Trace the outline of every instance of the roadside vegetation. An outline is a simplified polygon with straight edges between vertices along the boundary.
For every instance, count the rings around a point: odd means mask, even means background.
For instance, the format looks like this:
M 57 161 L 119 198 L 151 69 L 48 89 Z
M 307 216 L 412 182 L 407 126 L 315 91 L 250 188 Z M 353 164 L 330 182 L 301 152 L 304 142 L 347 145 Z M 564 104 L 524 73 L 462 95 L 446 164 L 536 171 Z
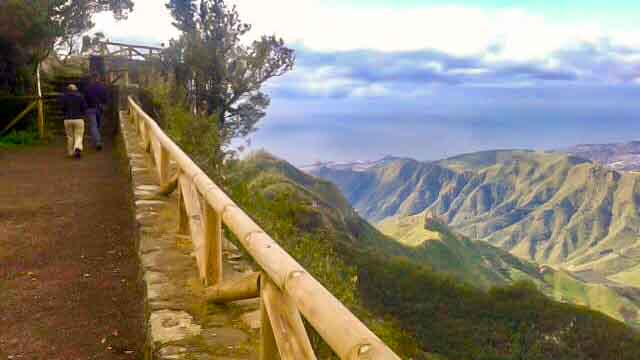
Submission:
M 0 137 L 0 149 L 9 149 L 27 145 L 34 145 L 40 143 L 36 129 L 29 129 L 27 130 L 12 131 L 5 135 Z

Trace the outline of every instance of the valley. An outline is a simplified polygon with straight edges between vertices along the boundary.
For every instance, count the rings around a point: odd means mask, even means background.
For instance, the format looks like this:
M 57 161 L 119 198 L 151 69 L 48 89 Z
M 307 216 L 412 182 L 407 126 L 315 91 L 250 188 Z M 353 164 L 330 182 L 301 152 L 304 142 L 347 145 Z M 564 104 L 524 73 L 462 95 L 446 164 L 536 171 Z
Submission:
M 432 257 L 426 256 L 426 262 L 438 269 L 455 274 L 471 283 L 485 287 L 524 278 L 535 282 L 542 291 L 559 301 L 585 305 L 637 326 L 640 301 L 639 277 L 640 245 L 640 223 L 638 189 L 640 177 L 632 172 L 619 172 L 587 159 L 562 153 L 519 150 L 496 150 L 462 155 L 435 162 L 420 162 L 412 159 L 388 157 L 376 162 L 350 164 L 323 164 L 304 170 L 336 184 L 359 213 L 387 235 L 411 247 L 431 249 Z M 430 228 L 429 223 L 441 224 L 449 238 Z M 512 255 L 515 260 L 505 261 L 500 251 Z M 452 247 L 450 240 L 457 239 L 457 246 Z
M 474 240 L 457 232 L 437 217 L 422 214 L 388 217 L 374 227 L 356 212 L 334 184 L 302 172 L 290 164 L 265 152 L 257 152 L 232 166 L 226 188 L 238 203 L 295 258 L 404 358 L 425 359 L 482 359 L 551 358 L 559 360 L 582 358 L 597 359 L 636 359 L 640 354 L 640 340 L 627 325 L 637 325 L 638 296 L 631 288 L 589 283 L 555 266 L 542 266 L 483 241 Z M 375 169 L 360 163 L 359 170 Z M 386 159 L 390 165 L 400 159 Z

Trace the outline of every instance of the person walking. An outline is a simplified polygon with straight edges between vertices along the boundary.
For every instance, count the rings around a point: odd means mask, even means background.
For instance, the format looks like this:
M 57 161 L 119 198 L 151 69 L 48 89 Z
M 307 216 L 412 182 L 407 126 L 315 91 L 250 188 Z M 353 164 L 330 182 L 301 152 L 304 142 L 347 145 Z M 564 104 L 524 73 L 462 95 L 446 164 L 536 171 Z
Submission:
M 85 94 L 88 107 L 87 112 L 87 117 L 89 124 L 89 130 L 95 146 L 98 151 L 102 150 L 102 140 L 100 132 L 103 106 L 109 101 L 108 89 L 101 83 L 99 74 L 93 73 L 86 88 Z
M 78 87 L 74 84 L 70 84 L 67 89 L 67 93 L 61 99 L 64 116 L 64 125 L 67 138 L 67 152 L 70 157 L 80 158 L 83 150 L 84 126 L 85 128 L 84 118 L 87 111 L 87 104 L 82 94 L 78 92 Z

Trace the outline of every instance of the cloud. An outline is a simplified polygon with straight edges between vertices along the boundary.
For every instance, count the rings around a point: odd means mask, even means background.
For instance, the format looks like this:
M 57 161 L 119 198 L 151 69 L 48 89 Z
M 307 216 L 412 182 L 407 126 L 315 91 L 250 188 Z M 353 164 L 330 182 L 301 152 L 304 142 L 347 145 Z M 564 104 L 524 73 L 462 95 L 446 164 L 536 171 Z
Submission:
M 356 8 L 337 5 L 318 0 L 227 0 L 237 6 L 243 20 L 254 25 L 251 36 L 276 33 L 298 49 L 297 68 L 293 73 L 268 85 L 277 95 L 299 97 L 322 97 L 333 98 L 429 94 L 432 86 L 514 87 L 548 85 L 554 83 L 637 83 L 640 76 L 640 33 L 603 25 L 594 20 L 572 24 L 571 19 L 558 23 L 516 7 L 497 10 L 475 8 L 471 6 L 424 6 L 416 8 Z M 178 35 L 172 26 L 169 13 L 160 0 L 138 0 L 129 20 L 117 23 L 107 14 L 99 14 L 96 19 L 97 28 L 116 40 L 156 44 Z
M 636 84 L 640 75 L 640 48 L 613 46 L 609 40 L 603 40 L 596 44 L 584 43 L 571 46 L 552 53 L 543 61 L 532 60 L 524 61 L 505 60 L 501 61 L 486 60 L 486 53 L 466 56 L 456 56 L 434 50 L 421 50 L 401 52 L 386 52 L 377 50 L 321 51 L 304 48 L 297 48 L 298 65 L 293 72 L 277 80 L 267 88 L 277 96 L 298 97 L 323 97 L 336 98 L 384 96 L 401 97 L 420 96 L 431 93 L 430 88 L 444 86 L 475 87 L 497 87 L 512 88 L 516 87 L 579 86 L 618 84 Z M 495 50 L 486 48 L 487 53 Z
M 386 8 L 348 7 L 348 1 L 342 6 L 319 0 L 273 0 L 269 1 L 235 0 L 244 19 L 254 25 L 255 35 L 277 33 L 291 43 L 298 43 L 309 49 L 324 51 L 341 51 L 357 49 L 370 49 L 384 51 L 406 51 L 430 49 L 460 56 L 483 54 L 490 47 L 496 50 L 486 60 L 505 61 L 543 60 L 550 54 L 569 45 L 586 42 L 595 42 L 603 38 L 611 38 L 616 44 L 637 46 L 640 42 L 639 30 L 631 31 L 615 24 L 603 23 L 596 17 L 574 21 L 570 18 L 563 19 L 561 23 L 539 14 L 531 13 L 516 6 L 500 9 L 483 9 L 472 6 L 424 6 L 409 8 L 394 8 L 391 0 Z
M 622 46 L 640 46 L 640 30 L 631 31 L 621 26 L 600 23 L 598 18 L 576 22 L 566 18 L 560 23 L 516 7 L 497 9 L 483 9 L 470 6 L 422 6 L 415 8 L 394 8 L 392 0 L 386 8 L 375 7 L 351 7 L 321 0 L 226 0 L 231 4 L 237 5 L 242 19 L 253 25 L 252 37 L 257 37 L 263 34 L 277 34 L 292 44 L 296 44 L 312 50 L 332 52 L 360 49 L 407 52 L 417 50 L 433 50 L 457 56 L 484 55 L 487 61 L 520 61 L 543 60 L 550 54 L 571 45 L 582 43 L 596 43 L 599 39 L 608 38 L 614 44 Z M 171 16 L 164 6 L 165 0 L 137 0 L 134 11 L 128 21 L 115 23 L 108 14 L 99 14 L 96 19 L 98 29 L 104 30 L 114 38 L 133 37 L 159 43 L 177 35 L 177 31 L 171 26 Z
M 113 18 L 112 14 L 108 12 L 98 14 L 93 18 L 96 25 L 92 31 L 95 32 L 102 31 L 107 37 L 113 41 L 122 41 L 137 44 L 151 45 L 156 46 L 162 43 L 167 43 L 172 38 L 178 38 L 179 32 L 172 25 L 172 20 L 170 13 L 164 5 L 166 1 L 162 0 L 136 0 L 134 6 L 134 10 L 129 16 L 127 20 L 117 21 Z

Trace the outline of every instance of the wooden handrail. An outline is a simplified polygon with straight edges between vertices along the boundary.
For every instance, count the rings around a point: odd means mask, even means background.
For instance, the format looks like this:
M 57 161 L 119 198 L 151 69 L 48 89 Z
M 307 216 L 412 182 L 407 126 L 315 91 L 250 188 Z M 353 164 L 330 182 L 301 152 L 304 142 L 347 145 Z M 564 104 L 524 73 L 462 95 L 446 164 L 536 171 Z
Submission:
M 115 42 L 103 42 L 103 44 L 107 45 L 123 47 L 136 48 L 140 48 L 150 50 L 161 51 L 165 49 L 158 47 L 144 45 L 140 45 L 130 44 Z
M 363 359 L 400 359 L 337 299 L 267 234 L 241 209 L 165 134 L 160 127 L 130 96 L 128 100 L 130 116 L 142 138 L 143 147 L 152 153 L 152 158 L 156 165 L 161 184 L 164 188 L 177 179 L 180 198 L 181 213 L 186 213 L 194 245 L 200 274 L 205 284 L 222 287 L 221 241 L 221 223 L 225 224 L 239 240 L 242 246 L 263 271 L 261 282 L 267 284 L 260 289 L 260 294 L 263 298 L 263 337 L 276 342 L 279 354 L 261 353 L 260 359 L 316 359 L 305 348 L 308 340 L 299 320 L 300 313 L 309 322 L 340 359 L 356 360 Z M 295 329 L 290 335 L 297 338 L 284 341 L 281 334 L 267 335 L 282 328 Z M 169 158 L 177 163 L 178 175 L 170 175 L 168 170 Z M 265 353 L 272 347 L 266 344 L 261 347 Z M 278 319 L 271 319 L 269 315 L 277 314 Z M 187 220 L 181 219 L 181 228 Z M 269 301 L 264 301 L 265 295 Z

